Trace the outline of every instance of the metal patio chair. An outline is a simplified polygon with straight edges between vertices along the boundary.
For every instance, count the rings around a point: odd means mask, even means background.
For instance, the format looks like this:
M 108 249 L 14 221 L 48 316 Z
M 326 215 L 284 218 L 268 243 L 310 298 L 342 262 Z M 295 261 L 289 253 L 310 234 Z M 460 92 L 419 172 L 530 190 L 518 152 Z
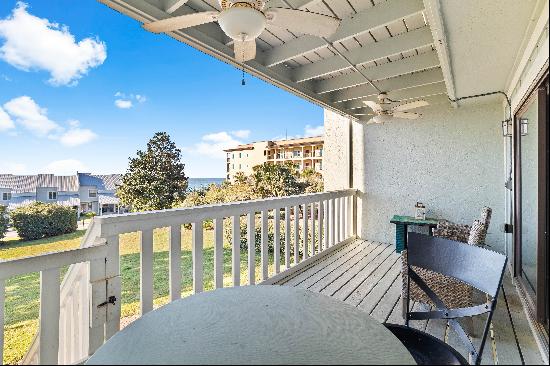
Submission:
M 486 249 L 442 238 L 428 236 L 415 233 L 408 233 L 408 261 L 406 269 L 408 273 L 407 293 L 410 289 L 412 280 L 430 299 L 435 306 L 434 310 L 428 311 L 410 312 L 410 298 L 407 295 L 405 325 L 385 324 L 388 329 L 394 333 L 411 353 L 417 364 L 469 364 L 480 364 L 483 351 L 490 327 L 491 320 L 496 306 L 499 292 L 502 282 L 507 260 L 506 256 Z M 417 273 L 418 269 L 422 269 L 454 278 L 473 287 L 486 294 L 487 302 L 479 305 L 451 309 L 445 306 L 444 302 L 437 296 Z M 468 351 L 469 357 L 468 361 L 457 351 L 442 341 L 424 332 L 409 327 L 409 321 L 414 320 L 427 320 L 430 319 L 444 319 L 448 321 L 450 327 L 457 335 Z M 487 314 L 486 321 L 478 350 L 457 320 L 459 318 L 478 316 Z

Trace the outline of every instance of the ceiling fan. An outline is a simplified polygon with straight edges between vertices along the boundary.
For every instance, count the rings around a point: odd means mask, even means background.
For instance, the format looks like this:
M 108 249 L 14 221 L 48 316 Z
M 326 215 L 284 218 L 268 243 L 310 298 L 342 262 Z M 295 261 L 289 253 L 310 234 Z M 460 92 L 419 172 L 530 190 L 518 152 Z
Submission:
M 368 114 L 374 116 L 366 123 L 382 123 L 390 121 L 394 118 L 407 119 L 415 120 L 422 116 L 421 114 L 412 112 L 406 112 L 406 111 L 430 105 L 428 102 L 421 100 L 398 105 L 391 107 L 395 102 L 388 97 L 387 93 L 380 93 L 378 96 L 378 103 L 371 101 L 364 101 L 365 104 L 373 110 L 374 114 Z
M 295 33 L 300 33 L 323 37 L 328 37 L 336 31 L 340 24 L 340 19 L 320 14 L 305 11 L 282 8 L 266 8 L 265 0 L 219 0 L 221 11 L 208 11 L 179 16 L 144 24 L 144 28 L 155 33 L 168 32 L 200 25 L 217 21 L 225 34 L 234 40 L 234 51 L 236 61 L 241 63 L 256 58 L 256 44 L 255 40 L 261 34 L 268 24 L 283 28 Z

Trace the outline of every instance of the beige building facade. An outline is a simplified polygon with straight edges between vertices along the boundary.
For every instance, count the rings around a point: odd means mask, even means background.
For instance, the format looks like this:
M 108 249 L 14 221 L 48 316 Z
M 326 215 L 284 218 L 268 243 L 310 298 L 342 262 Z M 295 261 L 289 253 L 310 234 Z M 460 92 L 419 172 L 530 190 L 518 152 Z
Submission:
M 267 162 L 275 164 L 282 164 L 289 161 L 294 163 L 300 171 L 307 169 L 312 169 L 321 174 L 323 173 L 323 152 L 324 140 L 323 136 L 273 141 L 264 141 L 241 145 L 225 150 L 226 154 L 226 165 L 227 179 L 232 180 L 237 173 L 241 172 L 247 175 L 252 174 L 254 166 L 260 165 Z

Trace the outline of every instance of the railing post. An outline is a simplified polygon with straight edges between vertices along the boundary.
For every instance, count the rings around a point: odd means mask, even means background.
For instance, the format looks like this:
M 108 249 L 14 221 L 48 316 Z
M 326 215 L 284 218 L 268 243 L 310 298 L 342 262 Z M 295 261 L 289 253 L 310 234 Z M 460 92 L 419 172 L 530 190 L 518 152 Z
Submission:
M 333 199 L 330 202 L 330 244 L 331 248 L 335 243 L 336 235 L 336 231 L 337 227 L 335 223 L 336 221 L 336 201 L 337 200 Z
M 286 206 L 288 207 L 285 207 L 285 265 L 286 269 L 290 269 L 290 252 L 291 244 L 290 246 L 291 240 L 291 228 L 290 211 L 290 207 Z
M 262 270 L 261 273 L 262 277 L 262 281 L 267 280 L 269 276 L 268 259 L 268 217 L 268 210 L 262 210 L 261 217 L 261 266 Z
M 248 219 L 247 225 L 248 247 L 248 285 L 255 285 L 255 256 L 256 252 L 255 245 L 255 212 L 250 212 L 247 217 Z
M 106 300 L 112 296 L 116 299 L 114 304 L 108 303 L 106 306 L 107 312 L 106 316 L 105 335 L 106 341 L 120 330 L 121 304 L 121 289 L 120 266 L 119 235 L 114 235 L 107 238 L 108 251 L 105 268 L 105 277 L 107 288 Z
M 105 259 L 90 260 L 89 267 L 89 281 L 90 285 L 89 294 L 89 309 L 90 315 L 88 337 L 88 354 L 89 356 L 93 355 L 98 348 L 104 343 L 105 337 L 105 324 L 107 320 L 107 313 L 104 307 L 98 306 L 103 303 L 107 296 L 105 281 Z
M 215 287 L 216 289 L 223 288 L 223 218 L 214 218 L 214 243 L 215 241 L 214 250 L 214 269 Z
M 315 224 L 316 204 L 314 201 L 313 203 L 311 203 L 310 213 L 311 221 L 310 219 L 311 225 L 311 256 L 314 256 L 316 253 L 315 230 L 316 232 Z
M 318 236 L 319 248 L 319 252 L 321 252 L 325 249 L 323 245 L 324 236 L 327 234 L 323 232 L 324 209 L 323 200 L 319 200 L 318 215 Z
M 346 237 L 346 233 L 347 225 L 346 227 L 347 213 L 347 202 L 346 197 L 342 197 L 341 199 L 340 197 L 340 227 L 341 225 L 340 232 L 340 241 L 342 241 L 347 238 Z
M 141 230 L 140 253 L 140 314 L 142 316 L 153 309 L 153 229 Z
M 174 301 L 181 298 L 181 272 L 182 274 L 181 265 L 181 224 L 170 226 L 169 239 L 169 282 L 170 286 L 169 291 L 170 301 Z
M 199 293 L 203 291 L 203 221 L 192 223 L 192 251 L 193 273 L 193 293 L 195 294 Z
M 280 208 L 275 208 L 274 211 L 274 266 L 275 272 L 277 275 L 280 271 Z
M 309 239 L 308 228 L 308 222 L 309 218 L 308 211 L 308 204 L 304 204 L 303 207 L 303 258 L 304 260 L 308 258 L 309 256 L 309 252 L 308 243 Z
M 241 239 L 240 216 L 235 214 L 232 218 L 232 274 L 233 286 L 236 287 L 240 286 L 240 247 Z
M 60 270 L 57 268 L 45 270 L 40 272 L 40 313 L 39 320 L 40 324 L 39 329 L 39 363 L 54 365 L 58 364 L 59 341 L 60 297 Z
M 297 265 L 299 262 L 299 218 L 299 206 L 295 205 L 294 208 L 294 265 Z
M 357 236 L 358 232 L 358 203 L 357 192 L 355 192 L 352 197 L 353 204 L 352 205 L 353 212 L 352 217 L 353 217 L 352 222 L 352 232 L 353 236 Z

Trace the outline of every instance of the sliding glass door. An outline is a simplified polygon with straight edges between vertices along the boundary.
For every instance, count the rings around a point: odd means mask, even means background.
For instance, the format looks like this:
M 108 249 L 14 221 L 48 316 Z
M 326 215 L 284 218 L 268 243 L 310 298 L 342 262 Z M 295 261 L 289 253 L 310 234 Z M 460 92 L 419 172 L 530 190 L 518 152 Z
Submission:
M 516 115 L 514 123 L 515 177 L 515 225 L 514 244 L 515 250 L 514 271 L 525 294 L 532 311 L 536 316 L 537 320 L 548 330 L 548 223 L 549 219 L 548 212 L 549 183 L 548 172 L 549 125 L 548 116 L 548 76 L 532 91 Z

